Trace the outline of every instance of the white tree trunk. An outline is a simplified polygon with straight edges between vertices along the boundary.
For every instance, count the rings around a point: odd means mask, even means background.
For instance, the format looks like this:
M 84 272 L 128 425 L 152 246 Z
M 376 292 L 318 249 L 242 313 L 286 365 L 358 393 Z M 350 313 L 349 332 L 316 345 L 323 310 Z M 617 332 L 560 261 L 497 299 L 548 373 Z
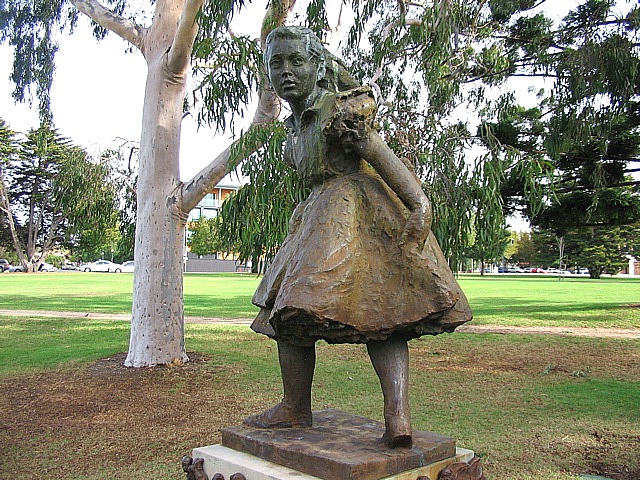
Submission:
M 178 155 L 180 142 L 180 128 L 186 81 L 167 78 L 165 54 L 149 63 L 143 114 L 140 163 L 137 193 L 137 211 L 134 283 L 130 345 L 125 365 L 137 367 L 188 361 L 184 344 L 183 307 L 183 268 L 184 228 L 187 218 L 182 218 L 178 210 L 176 192 L 180 188 Z

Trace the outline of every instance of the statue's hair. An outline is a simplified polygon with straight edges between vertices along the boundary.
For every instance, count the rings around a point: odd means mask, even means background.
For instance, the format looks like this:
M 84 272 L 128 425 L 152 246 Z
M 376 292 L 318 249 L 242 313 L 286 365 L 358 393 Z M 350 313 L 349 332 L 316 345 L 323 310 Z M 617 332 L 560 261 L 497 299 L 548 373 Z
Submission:
M 347 90 L 358 87 L 359 83 L 351 76 L 343 62 L 328 51 L 323 45 L 321 41 L 311 29 L 300 26 L 281 26 L 271 31 L 267 37 L 264 55 L 264 61 L 268 71 L 268 58 L 270 54 L 270 47 L 275 39 L 283 40 L 302 39 L 305 41 L 306 49 L 309 56 L 318 66 L 318 84 L 320 87 L 333 92 Z
M 282 26 L 276 28 L 270 32 L 266 39 L 264 56 L 265 64 L 269 65 L 267 61 L 270 53 L 270 47 L 275 39 L 288 40 L 296 40 L 303 39 L 306 43 L 306 49 L 311 58 L 320 66 L 325 60 L 325 49 L 320 40 L 311 29 L 300 26 Z

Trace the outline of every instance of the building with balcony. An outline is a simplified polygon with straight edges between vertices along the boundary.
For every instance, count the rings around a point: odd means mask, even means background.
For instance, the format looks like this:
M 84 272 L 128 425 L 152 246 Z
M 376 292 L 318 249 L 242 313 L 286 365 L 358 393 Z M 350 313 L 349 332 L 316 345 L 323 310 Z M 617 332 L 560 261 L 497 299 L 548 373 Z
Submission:
M 206 195 L 194 209 L 190 212 L 188 221 L 195 221 L 201 218 L 213 218 L 217 216 L 218 212 L 227 196 L 238 190 L 239 186 L 219 184 L 212 191 Z
M 233 254 L 229 254 L 222 252 L 218 252 L 208 255 L 197 255 L 189 251 L 189 247 L 185 245 L 185 272 L 243 272 L 250 271 L 251 265 L 241 264 L 237 261 L 237 257 Z M 224 200 L 231 194 L 238 190 L 239 186 L 228 184 L 218 184 L 211 192 L 206 195 L 190 213 L 188 218 L 188 222 L 193 222 L 203 218 L 215 218 L 218 214 Z M 187 232 L 185 238 L 188 238 L 189 232 L 187 227 Z

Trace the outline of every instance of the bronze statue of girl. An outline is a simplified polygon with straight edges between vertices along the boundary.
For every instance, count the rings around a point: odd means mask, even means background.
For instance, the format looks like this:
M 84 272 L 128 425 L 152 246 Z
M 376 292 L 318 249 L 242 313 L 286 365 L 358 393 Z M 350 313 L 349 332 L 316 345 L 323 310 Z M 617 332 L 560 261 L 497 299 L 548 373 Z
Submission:
M 311 389 L 315 365 L 315 341 L 322 339 L 330 343 L 364 343 L 380 381 L 384 398 L 385 444 L 391 448 L 411 446 L 412 436 L 408 399 L 408 340 L 426 334 L 433 335 L 451 331 L 471 318 L 470 308 L 430 230 L 431 208 L 418 179 L 381 138 L 375 126 L 376 104 L 369 87 L 359 87 L 338 59 L 329 54 L 311 30 L 300 27 L 279 27 L 269 35 L 264 56 L 270 81 L 278 95 L 289 103 L 292 113 L 286 122 L 290 131 L 285 148 L 285 159 L 313 190 L 308 198 L 297 206 L 291 220 L 289 233 L 252 299 L 262 309 L 252 325 L 254 330 L 277 340 L 284 391 L 283 401 L 265 412 L 245 419 L 246 424 L 261 427 L 306 427 L 312 424 Z

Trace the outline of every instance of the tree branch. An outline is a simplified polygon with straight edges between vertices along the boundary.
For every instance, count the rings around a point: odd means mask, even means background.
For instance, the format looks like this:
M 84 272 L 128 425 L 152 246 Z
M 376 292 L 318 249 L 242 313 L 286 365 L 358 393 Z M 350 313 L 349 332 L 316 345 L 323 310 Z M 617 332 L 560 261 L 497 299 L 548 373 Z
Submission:
M 250 155 L 255 149 L 248 150 L 241 147 L 244 136 L 234 142 L 215 158 L 213 162 L 203 169 L 190 181 L 182 186 L 182 209 L 183 213 L 188 214 L 198 203 L 222 178 L 233 170 L 237 164 Z M 253 126 L 249 128 L 261 128 L 261 126 Z M 260 144 L 255 148 L 260 148 Z
M 143 52 L 145 35 L 147 29 L 140 26 L 134 22 L 116 14 L 95 0 L 70 0 L 73 5 L 81 12 L 103 27 L 115 33 L 136 47 Z
M 488 78 L 499 76 L 510 70 L 508 68 L 497 72 L 492 72 L 467 79 L 462 81 L 463 84 L 471 83 Z M 554 74 L 515 73 L 514 73 L 509 76 L 512 77 L 520 77 L 533 78 L 537 77 L 548 78 L 563 78 L 565 77 Z M 449 76 L 443 77 L 448 78 Z
M 579 191 L 591 191 L 595 190 L 593 186 L 573 186 L 571 187 L 559 188 L 555 191 L 558 193 L 569 193 Z M 628 186 L 636 186 L 640 185 L 640 180 L 631 181 L 621 182 L 615 184 L 607 185 L 606 188 L 616 188 Z
M 173 72 L 181 72 L 186 69 L 189 63 L 192 49 L 198 30 L 198 26 L 196 20 L 197 15 L 206 0 L 186 0 L 180 19 L 177 30 L 167 57 L 167 66 Z
M 384 27 L 382 34 L 382 40 L 383 42 L 387 40 L 390 34 L 391 29 L 400 26 L 418 26 L 422 25 L 422 20 L 418 19 L 404 18 L 399 18 L 388 24 Z M 383 72 L 384 63 L 381 61 L 376 70 L 369 84 L 378 94 L 378 98 L 382 99 L 380 88 L 377 83 L 378 80 Z M 402 1 L 398 3 L 402 6 Z M 401 12 L 403 10 L 401 6 Z

